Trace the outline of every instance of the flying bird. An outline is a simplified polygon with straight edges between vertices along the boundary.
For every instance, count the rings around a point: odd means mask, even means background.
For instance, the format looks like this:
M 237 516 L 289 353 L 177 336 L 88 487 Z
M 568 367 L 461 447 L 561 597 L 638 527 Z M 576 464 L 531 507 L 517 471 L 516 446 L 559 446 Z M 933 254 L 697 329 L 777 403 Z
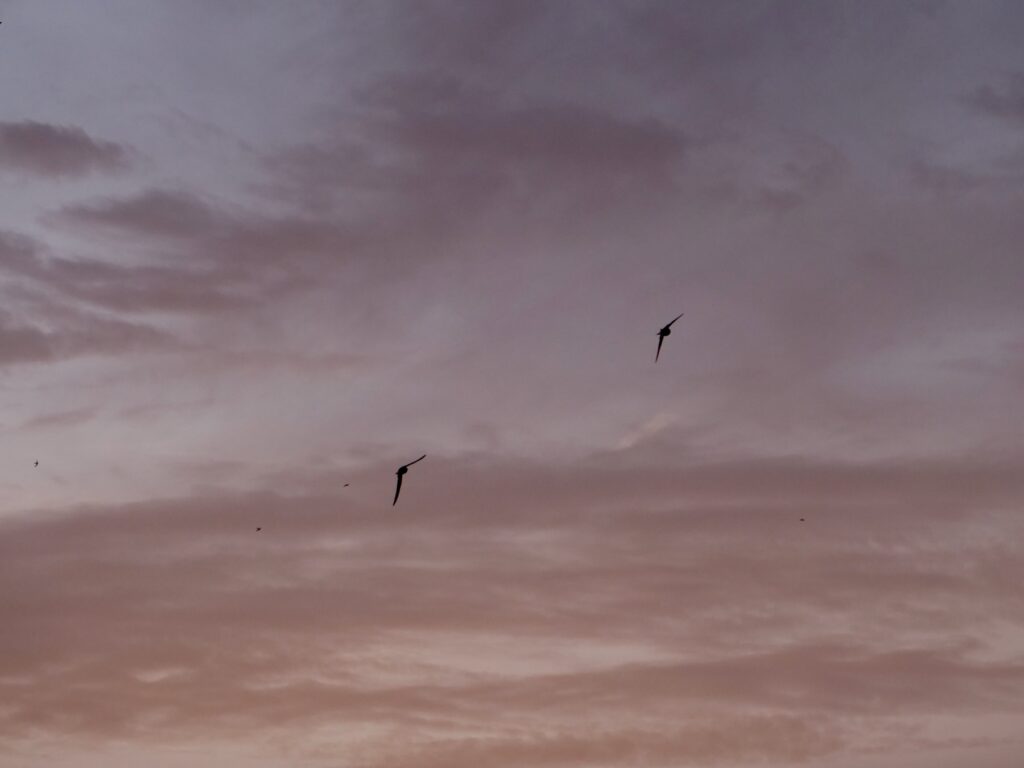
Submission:
M 37 467 L 38 467 L 39 463 L 37 459 L 34 463 L 34 466 Z
M 659 338 L 656 356 L 656 363 L 660 355 L 660 351 L 665 337 L 671 334 L 671 327 L 676 321 L 682 317 L 684 313 L 681 313 L 664 327 L 660 329 L 657 335 Z
M 427 457 L 424 455 L 414 461 L 400 467 L 399 468 L 396 473 L 397 479 L 396 491 L 393 502 L 393 506 L 397 503 L 402 485 L 403 476 L 408 472 L 408 467 L 409 467 Z

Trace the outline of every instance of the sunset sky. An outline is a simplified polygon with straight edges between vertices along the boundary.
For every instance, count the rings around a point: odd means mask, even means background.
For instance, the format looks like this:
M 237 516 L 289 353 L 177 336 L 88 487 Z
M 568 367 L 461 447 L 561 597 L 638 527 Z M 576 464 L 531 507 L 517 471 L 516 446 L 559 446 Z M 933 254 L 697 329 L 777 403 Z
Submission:
M 1020 768 L 1024 741 L 1024 3 L 991 1 L 301 0 L 0 0 L 0 768 Z M 391 507 L 396 467 L 427 453 L 406 477 L 398 506 Z M 684 311 L 655 365 L 658 328 Z

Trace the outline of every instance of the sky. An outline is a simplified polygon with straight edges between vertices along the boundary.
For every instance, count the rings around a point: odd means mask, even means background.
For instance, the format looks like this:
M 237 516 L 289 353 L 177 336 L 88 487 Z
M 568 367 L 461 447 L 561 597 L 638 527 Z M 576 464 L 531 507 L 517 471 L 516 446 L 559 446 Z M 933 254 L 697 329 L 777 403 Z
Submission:
M 342 0 L 0 0 L 0 768 L 278 768 L 747 768 L 1017 768 L 1024 743 L 1024 146 L 1024 4 L 989 1 Z M 395 505 L 395 468 L 422 454 Z M 684 311 L 655 364 L 658 328 Z

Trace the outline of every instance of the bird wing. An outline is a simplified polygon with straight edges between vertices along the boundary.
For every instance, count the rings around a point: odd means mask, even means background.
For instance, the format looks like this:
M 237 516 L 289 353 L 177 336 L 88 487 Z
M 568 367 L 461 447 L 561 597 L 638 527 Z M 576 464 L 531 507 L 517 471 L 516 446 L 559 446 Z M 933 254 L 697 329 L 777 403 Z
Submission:
M 424 455 L 404 466 L 408 467 L 420 461 L 426 457 L 425 453 Z
M 665 337 L 659 333 L 659 338 L 657 351 L 656 356 L 656 363 L 658 360 L 660 355 L 660 351 Z
M 396 490 L 393 502 L 393 507 L 397 502 L 399 496 L 402 484 L 402 476 L 400 473 L 397 477 L 397 481 Z
M 681 313 L 673 319 L 670 323 L 665 326 L 665 328 L 669 328 L 679 319 L 685 314 Z

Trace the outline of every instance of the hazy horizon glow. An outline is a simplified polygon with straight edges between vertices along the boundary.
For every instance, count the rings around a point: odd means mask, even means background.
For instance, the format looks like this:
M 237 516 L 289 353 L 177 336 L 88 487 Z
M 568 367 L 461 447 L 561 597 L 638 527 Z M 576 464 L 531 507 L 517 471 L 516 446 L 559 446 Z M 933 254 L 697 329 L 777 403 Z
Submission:
M 1002 2 L 318 1 L 0 0 L 0 454 L 0 767 L 592 768 L 620 767 L 1019 768 L 1024 710 L 1024 250 L 1024 5 Z M 424 453 L 393 508 L 394 468 Z M 655 366 L 658 327 L 683 311 Z

